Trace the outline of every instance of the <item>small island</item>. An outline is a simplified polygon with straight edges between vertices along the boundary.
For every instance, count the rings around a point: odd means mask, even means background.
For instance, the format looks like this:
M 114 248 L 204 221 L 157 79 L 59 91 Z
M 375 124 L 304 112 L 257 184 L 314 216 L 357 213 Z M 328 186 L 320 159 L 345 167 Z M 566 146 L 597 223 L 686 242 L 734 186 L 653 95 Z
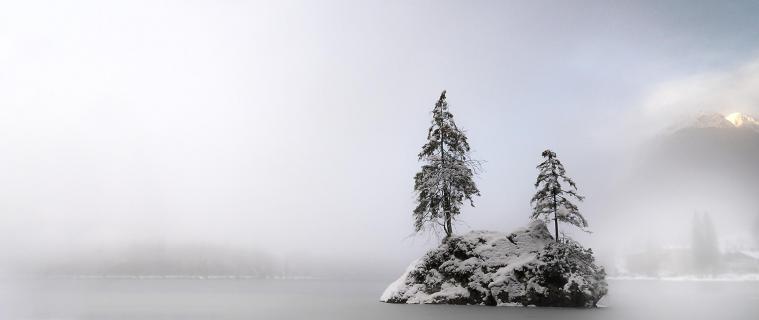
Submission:
M 567 223 L 586 231 L 588 224 L 575 202 L 584 201 L 574 181 L 566 175 L 566 170 L 554 151 L 546 150 L 541 154 L 543 160 L 537 167 L 539 172 L 534 186 L 537 190 L 530 202 L 532 206 L 531 221 L 527 228 L 508 233 L 493 231 L 472 231 L 463 235 L 453 235 L 453 223 L 465 199 L 474 207 L 473 196 L 481 195 L 473 179 L 481 163 L 469 157 L 470 148 L 465 132 L 457 127 L 449 110 L 444 90 L 432 110 L 433 120 L 418 159 L 425 163 L 415 177 L 414 187 L 417 197 L 417 205 L 413 212 L 415 232 L 430 231 L 444 234 L 442 243 L 411 264 L 399 279 L 389 285 L 380 298 L 381 302 L 419 304 L 458 304 L 504 306 L 511 305 L 590 308 L 597 307 L 599 301 L 607 292 L 606 271 L 596 264 L 592 250 L 584 248 L 569 237 L 559 238 L 559 222 Z M 555 232 L 553 237 L 545 224 L 552 222 Z
M 591 249 L 585 249 L 569 238 L 557 243 L 542 221 L 534 221 L 526 228 L 509 233 L 490 231 L 472 231 L 464 235 L 452 237 L 411 264 L 403 275 L 384 290 L 380 300 L 388 303 L 433 304 L 465 304 L 498 306 L 511 305 L 525 305 L 567 307 L 596 307 L 598 302 L 607 292 L 604 269 L 596 265 Z

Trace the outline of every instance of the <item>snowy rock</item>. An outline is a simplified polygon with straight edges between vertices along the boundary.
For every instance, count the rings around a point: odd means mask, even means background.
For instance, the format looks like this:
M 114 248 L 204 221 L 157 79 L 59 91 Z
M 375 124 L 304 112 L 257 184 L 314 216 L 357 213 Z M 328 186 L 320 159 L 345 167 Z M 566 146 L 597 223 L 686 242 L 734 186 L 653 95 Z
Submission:
M 452 237 L 411 264 L 404 274 L 383 292 L 380 301 L 394 303 L 469 304 L 494 305 L 526 305 L 572 307 L 595 307 L 597 303 L 607 292 L 604 269 L 595 265 L 591 249 L 585 249 L 572 240 L 556 243 L 543 222 L 535 221 L 526 228 L 509 234 L 491 231 L 473 231 L 464 235 Z

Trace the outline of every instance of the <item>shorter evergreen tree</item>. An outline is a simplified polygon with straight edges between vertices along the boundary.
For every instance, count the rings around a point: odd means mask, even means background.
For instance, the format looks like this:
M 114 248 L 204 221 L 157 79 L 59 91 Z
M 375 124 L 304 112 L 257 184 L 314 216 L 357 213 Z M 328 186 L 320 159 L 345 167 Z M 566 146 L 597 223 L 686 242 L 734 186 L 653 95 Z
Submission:
M 564 167 L 557 157 L 555 152 L 546 149 L 541 155 L 545 160 L 537 166 L 539 173 L 535 186 L 538 190 L 531 200 L 533 208 L 532 219 L 544 219 L 546 222 L 552 220 L 554 221 L 556 239 L 557 243 L 559 240 L 558 222 L 561 221 L 578 227 L 584 230 L 588 225 L 586 219 L 581 215 L 577 206 L 571 201 L 576 200 L 582 202 L 585 198 L 577 193 L 577 188 L 573 180 L 567 176 Z M 561 183 L 567 184 L 570 187 L 566 188 Z

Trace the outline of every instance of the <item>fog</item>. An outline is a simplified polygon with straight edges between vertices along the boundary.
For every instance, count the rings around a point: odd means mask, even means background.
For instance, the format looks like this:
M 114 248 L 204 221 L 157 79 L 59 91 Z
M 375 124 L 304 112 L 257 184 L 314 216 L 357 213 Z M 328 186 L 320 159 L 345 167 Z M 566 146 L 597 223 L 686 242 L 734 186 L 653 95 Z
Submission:
M 647 244 L 688 247 L 691 243 L 691 223 L 694 212 L 709 212 L 722 246 L 751 247 L 752 223 L 758 215 L 755 180 L 758 168 L 750 165 L 738 172 L 717 170 L 724 159 L 693 167 L 685 175 L 663 165 L 681 153 L 660 153 L 656 146 L 667 145 L 674 129 L 707 112 L 759 114 L 759 5 L 749 2 L 583 2 L 572 5 L 551 1 L 462 3 L 435 1 L 293 1 L 259 2 L 234 1 L 54 2 L 0 3 L 0 270 L 49 272 L 55 274 L 88 273 L 238 272 L 237 266 L 255 261 L 295 273 L 394 275 L 440 239 L 428 234 L 413 235 L 411 212 L 414 206 L 413 176 L 421 167 L 416 156 L 424 142 L 434 101 L 444 88 L 458 125 L 466 129 L 475 158 L 486 161 L 477 182 L 482 195 L 458 217 L 457 232 L 475 229 L 511 230 L 527 224 L 539 156 L 546 147 L 555 150 L 587 199 L 581 207 L 593 234 L 563 229 L 595 248 L 611 268 L 617 259 L 645 249 Z M 759 153 L 730 153 L 725 158 L 751 164 Z M 693 155 L 713 154 L 708 145 L 696 145 L 688 150 Z M 205 261 L 231 259 L 225 267 L 207 266 Z M 177 260 L 189 269 L 170 267 Z

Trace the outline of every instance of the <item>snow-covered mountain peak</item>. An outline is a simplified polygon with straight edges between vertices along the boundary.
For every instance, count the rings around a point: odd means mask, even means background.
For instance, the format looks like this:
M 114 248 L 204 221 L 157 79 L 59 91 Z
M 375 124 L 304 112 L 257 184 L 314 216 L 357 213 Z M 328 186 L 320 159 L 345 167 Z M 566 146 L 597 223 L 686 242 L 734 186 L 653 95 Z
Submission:
M 747 128 L 759 132 L 759 122 L 753 117 L 742 113 L 736 112 L 737 113 L 732 113 L 727 116 L 717 113 L 700 114 L 690 126 L 696 128 Z
M 737 113 L 732 113 L 726 116 L 725 115 L 725 119 L 732 123 L 736 127 L 750 126 L 753 127 L 759 127 L 759 121 L 752 117 L 748 115 L 739 112 L 735 112 Z
M 711 113 L 707 114 L 703 114 L 699 115 L 696 119 L 691 125 L 691 127 L 700 128 L 731 128 L 735 127 L 726 117 L 721 114 L 717 113 Z

